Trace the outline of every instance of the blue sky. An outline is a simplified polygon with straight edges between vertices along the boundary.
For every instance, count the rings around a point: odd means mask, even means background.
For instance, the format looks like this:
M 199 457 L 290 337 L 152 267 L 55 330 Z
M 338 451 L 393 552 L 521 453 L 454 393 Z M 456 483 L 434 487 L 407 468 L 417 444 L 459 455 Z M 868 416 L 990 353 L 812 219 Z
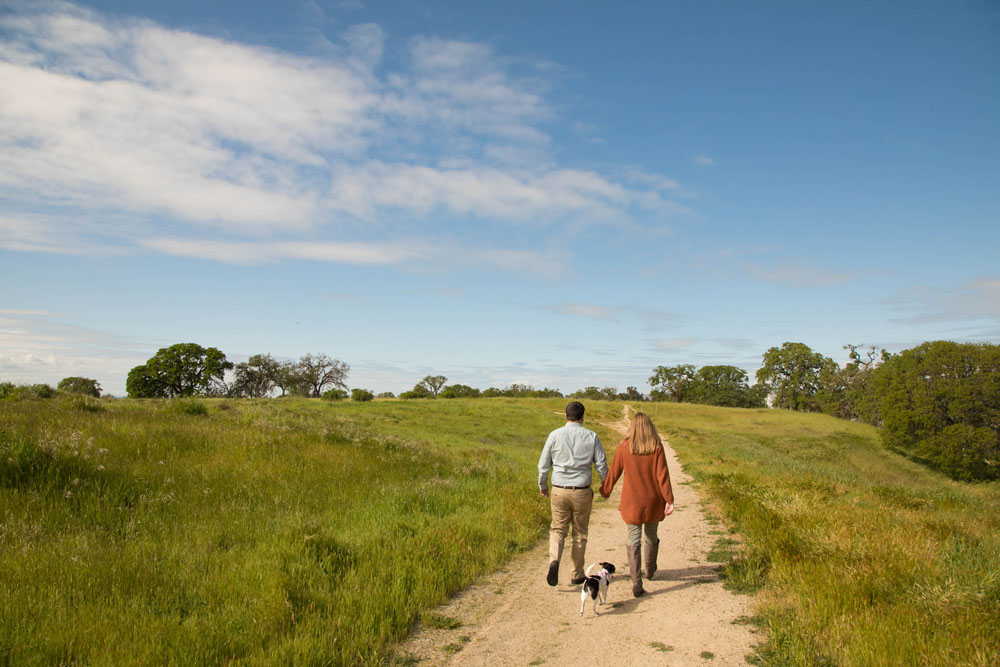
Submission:
M 108 392 L 123 394 L 126 372 L 164 346 L 183 341 L 221 348 L 235 362 L 264 351 L 284 359 L 321 351 L 351 364 L 350 386 L 400 392 L 430 373 L 482 388 L 519 382 L 571 391 L 590 385 L 641 388 L 657 364 L 735 364 L 754 374 L 767 347 L 798 340 L 843 363 L 846 342 L 900 350 L 927 340 L 1000 341 L 1000 8 L 993 2 L 802 3 L 798 2 L 312 2 L 12 2 L 0 11 L 0 380 L 54 383 L 70 374 L 96 378 Z

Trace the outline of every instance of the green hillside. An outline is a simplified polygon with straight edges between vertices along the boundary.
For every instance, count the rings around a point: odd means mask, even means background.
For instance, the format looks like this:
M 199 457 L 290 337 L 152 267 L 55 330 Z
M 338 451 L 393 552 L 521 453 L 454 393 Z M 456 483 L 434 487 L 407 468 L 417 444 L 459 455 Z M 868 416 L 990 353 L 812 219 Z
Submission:
M 534 487 L 534 466 L 546 433 L 560 424 L 564 400 L 496 399 L 333 403 L 310 399 L 171 401 L 57 399 L 0 401 L 0 662 L 20 664 L 214 664 L 232 660 L 247 664 L 376 664 L 425 610 L 534 543 L 544 534 L 549 509 Z M 761 613 L 752 621 L 767 630 L 756 660 L 765 664 L 996 664 L 1000 642 L 1000 486 L 955 483 L 882 449 L 872 428 L 822 416 L 673 404 L 634 404 L 649 412 L 728 524 L 743 537 L 726 572 L 733 588 L 758 591 Z M 586 424 L 619 419 L 621 403 L 590 402 Z M 618 438 L 597 426 L 610 451 Z
M 547 431 L 560 425 L 562 401 L 521 404 L 505 400 L 338 403 L 304 399 L 217 401 L 104 401 L 73 399 L 0 401 L 0 664 L 210 664 L 235 659 L 249 663 L 349 664 L 377 662 L 388 644 L 404 635 L 421 612 L 534 543 L 545 530 L 549 510 L 536 491 L 533 470 Z
M 737 560 L 726 567 L 731 586 L 739 590 L 760 589 L 761 612 L 753 621 L 770 633 L 756 660 L 762 664 L 832 665 L 994 665 L 1000 663 L 1000 483 L 968 484 L 954 481 L 882 448 L 875 428 L 821 415 L 771 410 L 739 410 L 662 403 L 644 405 L 661 431 L 668 435 L 687 471 L 696 477 L 744 542 Z

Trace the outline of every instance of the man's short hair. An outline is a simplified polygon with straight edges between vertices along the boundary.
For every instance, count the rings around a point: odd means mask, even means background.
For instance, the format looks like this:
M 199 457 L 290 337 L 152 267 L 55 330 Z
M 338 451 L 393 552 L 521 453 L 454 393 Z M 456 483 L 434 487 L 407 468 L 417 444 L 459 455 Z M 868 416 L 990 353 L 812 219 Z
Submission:
M 584 417 L 585 409 L 582 403 L 574 401 L 567 405 L 565 411 L 567 420 L 576 422 L 581 420 Z

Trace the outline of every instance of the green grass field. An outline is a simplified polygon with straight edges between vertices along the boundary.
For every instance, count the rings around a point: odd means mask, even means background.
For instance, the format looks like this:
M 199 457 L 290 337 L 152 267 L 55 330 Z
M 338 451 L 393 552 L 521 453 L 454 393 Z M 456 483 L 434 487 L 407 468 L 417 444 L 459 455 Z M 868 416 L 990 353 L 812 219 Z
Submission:
M 255 664 L 377 664 L 389 645 L 403 636 L 423 611 L 536 542 L 546 528 L 548 509 L 535 487 L 533 470 L 547 431 L 561 424 L 562 401 L 457 400 L 332 403 L 315 400 L 161 401 L 55 399 L 0 402 L 0 664 L 211 664 L 233 661 Z
M 754 622 L 768 631 L 768 639 L 758 650 L 757 663 L 771 665 L 1000 665 L 1000 483 L 971 485 L 956 482 L 883 449 L 874 428 L 825 416 L 768 410 L 738 410 L 674 404 L 644 404 L 644 408 L 671 441 L 687 471 L 697 479 L 745 544 L 725 572 L 733 589 L 760 592 L 760 611 Z
M 563 400 L 498 399 L 332 403 L 315 400 L 99 401 L 63 398 L 0 402 L 0 664 L 380 664 L 391 660 L 391 647 L 425 611 L 535 542 L 545 534 L 549 508 L 536 492 L 534 467 L 546 433 L 562 423 Z M 671 443 L 741 542 L 725 572 L 732 587 L 759 595 L 760 612 L 753 621 L 767 631 L 755 660 L 767 665 L 998 664 L 1000 653 L 1000 486 L 955 483 L 882 449 L 873 428 L 816 415 L 671 404 L 641 404 Z M 620 418 L 621 403 L 588 402 L 587 425 L 598 429 L 610 454 L 618 438 L 596 423 Z

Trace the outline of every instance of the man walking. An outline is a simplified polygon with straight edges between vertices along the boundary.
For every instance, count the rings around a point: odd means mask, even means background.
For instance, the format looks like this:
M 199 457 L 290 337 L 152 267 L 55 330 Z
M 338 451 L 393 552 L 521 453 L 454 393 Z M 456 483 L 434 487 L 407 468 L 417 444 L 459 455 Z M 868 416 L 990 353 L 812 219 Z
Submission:
M 552 519 L 550 529 L 549 554 L 550 562 L 546 582 L 551 586 L 557 585 L 559 565 L 570 524 L 573 530 L 571 555 L 573 568 L 571 584 L 581 584 L 585 579 L 584 564 L 586 544 L 593 499 L 591 464 L 595 465 L 602 483 L 609 472 L 604 450 L 597 434 L 582 426 L 585 409 L 581 403 L 575 401 L 568 404 L 565 411 L 567 423 L 549 434 L 538 462 L 538 483 L 541 495 L 550 497 Z M 552 472 L 552 489 L 550 493 L 548 479 L 550 468 Z

